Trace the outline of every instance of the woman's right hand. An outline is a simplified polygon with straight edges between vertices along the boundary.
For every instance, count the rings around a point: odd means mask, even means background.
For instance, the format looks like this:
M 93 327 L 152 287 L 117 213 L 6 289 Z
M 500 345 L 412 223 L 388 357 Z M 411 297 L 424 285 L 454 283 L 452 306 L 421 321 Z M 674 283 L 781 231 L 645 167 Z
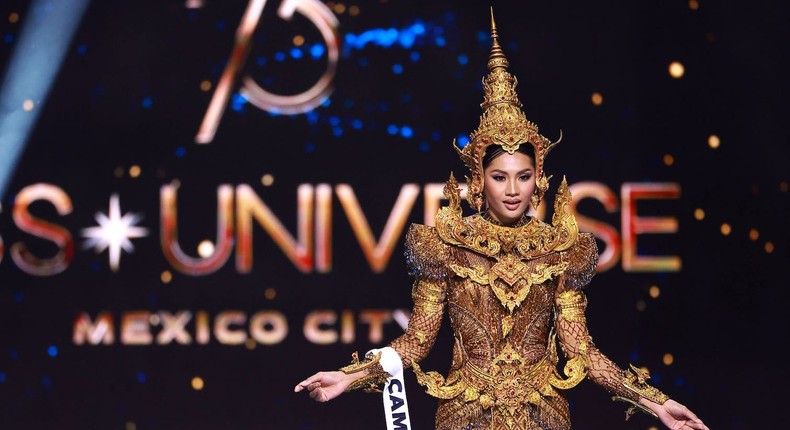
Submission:
M 310 397 L 319 402 L 325 402 L 335 398 L 344 392 L 350 384 L 360 377 L 363 376 L 364 372 L 359 372 L 350 374 L 346 374 L 341 371 L 330 371 L 328 372 L 319 372 L 301 382 L 295 386 L 294 392 L 300 392 L 306 388 L 308 390 Z

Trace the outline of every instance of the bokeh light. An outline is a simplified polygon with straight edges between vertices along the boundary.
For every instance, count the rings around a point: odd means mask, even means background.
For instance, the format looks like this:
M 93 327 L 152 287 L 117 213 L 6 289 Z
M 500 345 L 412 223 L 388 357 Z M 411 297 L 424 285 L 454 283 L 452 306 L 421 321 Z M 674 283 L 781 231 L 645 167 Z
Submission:
M 685 68 L 683 64 L 677 61 L 673 61 L 669 66 L 668 69 L 670 76 L 676 79 L 682 78 L 685 73 Z
M 716 135 L 710 135 L 708 139 L 708 144 L 710 148 L 715 149 L 719 148 L 720 144 L 720 138 Z
M 199 243 L 198 248 L 198 253 L 201 257 L 205 258 L 209 258 L 213 255 L 215 251 L 215 247 L 212 241 L 208 240 L 204 240 Z
M 598 106 L 602 105 L 603 101 L 603 97 L 601 93 L 597 92 L 594 92 L 591 97 L 591 102 L 592 100 L 593 105 Z

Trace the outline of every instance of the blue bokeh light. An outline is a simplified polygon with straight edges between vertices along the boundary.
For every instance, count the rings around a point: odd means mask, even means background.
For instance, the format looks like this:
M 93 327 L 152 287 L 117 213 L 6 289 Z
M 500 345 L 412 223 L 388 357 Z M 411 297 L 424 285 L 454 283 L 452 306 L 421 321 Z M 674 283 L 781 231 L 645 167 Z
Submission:
M 310 47 L 310 53 L 313 58 L 316 59 L 320 58 L 324 53 L 325 52 L 325 48 L 323 45 L 319 44 L 315 44 Z
M 57 347 L 53 345 L 52 345 L 48 347 L 47 352 L 50 357 L 55 357 L 58 355 L 58 351 L 59 352 Z

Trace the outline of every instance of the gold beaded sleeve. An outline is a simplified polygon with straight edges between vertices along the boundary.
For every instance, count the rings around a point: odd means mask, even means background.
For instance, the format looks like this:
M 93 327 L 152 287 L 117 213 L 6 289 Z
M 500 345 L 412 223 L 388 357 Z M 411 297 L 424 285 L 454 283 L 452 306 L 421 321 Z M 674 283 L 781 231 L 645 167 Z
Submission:
M 408 327 L 405 333 L 389 344 L 400 354 L 404 369 L 410 367 L 412 363 L 421 361 L 429 352 L 434 343 L 442 321 L 446 295 L 446 274 L 445 264 L 447 259 L 448 247 L 439 237 L 434 227 L 417 224 L 412 224 L 406 236 L 405 254 L 410 274 L 415 278 L 412 290 L 413 308 Z
M 555 298 L 557 313 L 556 327 L 562 349 L 568 359 L 572 359 L 586 352 L 587 376 L 617 398 L 637 403 L 641 396 L 660 404 L 667 400 L 667 396 L 645 383 L 647 375 L 643 373 L 635 373 L 633 369 L 626 373 L 595 347 L 589 334 L 585 316 L 587 300 L 582 290 L 593 277 L 598 258 L 597 246 L 591 234 L 580 234 L 576 244 L 562 255 L 568 263 L 568 270 L 561 276 Z

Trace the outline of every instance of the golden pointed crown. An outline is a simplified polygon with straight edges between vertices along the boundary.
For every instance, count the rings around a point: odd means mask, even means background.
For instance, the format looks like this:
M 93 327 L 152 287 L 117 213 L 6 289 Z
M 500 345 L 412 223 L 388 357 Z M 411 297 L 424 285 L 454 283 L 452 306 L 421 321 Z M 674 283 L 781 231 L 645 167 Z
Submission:
M 487 148 L 496 143 L 512 155 L 522 144 L 529 143 L 534 147 L 535 157 L 536 198 L 533 199 L 533 207 L 537 205 L 548 187 L 548 181 L 543 170 L 543 163 L 547 154 L 559 141 L 553 142 L 539 134 L 537 125 L 527 120 L 516 90 L 517 78 L 507 71 L 509 64 L 499 43 L 499 39 L 492 8 L 491 13 L 491 27 L 492 47 L 487 65 L 489 72 L 483 79 L 484 100 L 481 106 L 483 110 L 478 128 L 470 134 L 470 142 L 462 148 L 454 146 L 465 165 L 471 170 L 472 178 L 466 177 L 468 188 L 467 199 L 473 208 L 480 212 L 484 204 L 483 189 L 483 173 L 482 160 Z

